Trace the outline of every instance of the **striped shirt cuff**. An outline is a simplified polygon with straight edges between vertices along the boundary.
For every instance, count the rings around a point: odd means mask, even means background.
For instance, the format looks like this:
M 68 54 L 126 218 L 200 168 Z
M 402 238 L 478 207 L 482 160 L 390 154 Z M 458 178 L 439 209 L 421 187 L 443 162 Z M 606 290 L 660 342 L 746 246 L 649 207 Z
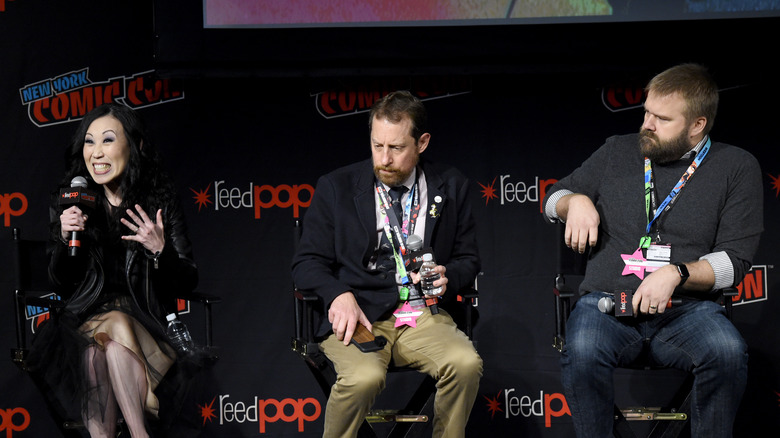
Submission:
M 550 195 L 545 206 L 545 215 L 551 222 L 555 222 L 561 220 L 558 216 L 556 208 L 557 202 L 563 197 L 570 194 L 575 193 L 566 189 L 562 189 L 555 192 Z
M 714 272 L 715 281 L 712 290 L 716 290 L 734 286 L 734 268 L 728 255 L 723 251 L 714 253 L 710 253 L 700 257 L 700 260 L 705 260 L 709 262 Z

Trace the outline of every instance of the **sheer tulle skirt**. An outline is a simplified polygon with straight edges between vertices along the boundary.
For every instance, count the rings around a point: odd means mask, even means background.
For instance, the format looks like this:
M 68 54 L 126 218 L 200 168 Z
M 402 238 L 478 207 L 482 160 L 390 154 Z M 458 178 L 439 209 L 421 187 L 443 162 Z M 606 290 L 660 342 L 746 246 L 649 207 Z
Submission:
M 64 311 L 41 326 L 33 342 L 28 361 L 30 368 L 39 375 L 64 406 L 81 406 L 80 412 L 69 412 L 76 418 L 87 412 L 87 400 L 100 400 L 100 413 L 106 413 L 106 402 L 100 394 L 106 394 L 106 388 L 100 388 L 90 384 L 87 375 L 87 357 L 95 358 L 99 356 L 85 354 L 91 346 L 102 350 L 109 340 L 115 341 L 130 351 L 144 365 L 147 383 L 147 391 L 144 403 L 145 412 L 154 419 L 158 417 L 160 403 L 154 391 L 176 360 L 176 353 L 168 343 L 162 326 L 130 305 L 128 297 L 122 297 L 102 305 L 93 315 L 81 322 L 72 312 Z
M 160 381 L 173 364 L 175 359 L 175 351 L 166 343 L 157 341 L 144 326 L 131 316 L 115 309 L 106 313 L 93 316 L 79 328 L 89 340 L 97 344 L 99 348 L 104 349 L 104 344 L 110 340 L 117 342 L 129 350 L 144 364 L 146 369 L 147 391 L 145 403 L 145 411 L 157 418 L 159 409 L 159 402 L 154 392 Z

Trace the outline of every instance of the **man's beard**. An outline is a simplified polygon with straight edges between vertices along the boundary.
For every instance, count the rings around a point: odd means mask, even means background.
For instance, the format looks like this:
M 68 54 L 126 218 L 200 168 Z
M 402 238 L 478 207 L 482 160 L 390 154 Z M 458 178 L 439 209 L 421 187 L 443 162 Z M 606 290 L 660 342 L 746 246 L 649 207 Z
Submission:
M 639 137 L 640 151 L 644 156 L 649 158 L 653 162 L 661 164 L 675 161 L 679 159 L 692 148 L 685 129 L 678 136 L 669 140 L 662 141 L 651 131 L 641 128 Z
M 407 180 L 414 170 L 414 168 L 410 171 L 402 172 L 398 169 L 390 167 L 378 166 L 374 166 L 374 171 L 375 175 L 381 182 L 390 187 L 400 186 L 403 182 Z M 392 174 L 384 174 L 380 173 L 380 170 L 388 171 L 392 171 Z
M 395 187 L 400 185 L 408 179 L 413 173 L 416 167 L 419 163 L 420 156 L 419 153 L 413 159 L 415 164 L 410 170 L 402 172 L 400 169 L 389 166 L 383 166 L 374 164 L 374 171 L 376 178 L 389 187 Z M 382 170 L 392 172 L 391 174 L 383 174 L 379 171 Z

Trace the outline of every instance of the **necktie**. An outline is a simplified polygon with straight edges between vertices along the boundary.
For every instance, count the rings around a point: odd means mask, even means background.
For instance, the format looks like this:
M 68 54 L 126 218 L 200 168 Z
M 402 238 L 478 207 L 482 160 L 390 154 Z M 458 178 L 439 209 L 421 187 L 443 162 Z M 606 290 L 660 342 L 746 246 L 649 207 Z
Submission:
M 400 221 L 403 221 L 403 208 L 401 204 L 402 195 L 407 191 L 407 187 L 403 186 L 394 187 L 390 188 L 389 192 L 392 202 L 392 206 L 396 214 Z

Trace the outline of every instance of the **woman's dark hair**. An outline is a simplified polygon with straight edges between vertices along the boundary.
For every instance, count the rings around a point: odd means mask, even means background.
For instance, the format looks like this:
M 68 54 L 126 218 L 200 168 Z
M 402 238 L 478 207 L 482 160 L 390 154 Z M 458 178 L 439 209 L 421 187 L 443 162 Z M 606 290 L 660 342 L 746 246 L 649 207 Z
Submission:
M 119 186 L 122 202 L 116 212 L 124 215 L 124 211 L 138 203 L 152 217 L 158 210 L 175 198 L 175 191 L 172 183 L 162 168 L 159 154 L 147 134 L 144 122 L 138 113 L 126 106 L 114 103 L 109 103 L 100 106 L 87 113 L 80 123 L 66 152 L 66 174 L 60 186 L 69 186 L 73 177 L 82 176 L 87 179 L 89 188 L 97 192 L 101 199 L 103 195 L 103 189 L 91 177 L 83 156 L 83 149 L 87 130 L 94 121 L 105 116 L 111 116 L 117 119 L 122 125 L 130 151 L 128 164 L 123 173 Z

